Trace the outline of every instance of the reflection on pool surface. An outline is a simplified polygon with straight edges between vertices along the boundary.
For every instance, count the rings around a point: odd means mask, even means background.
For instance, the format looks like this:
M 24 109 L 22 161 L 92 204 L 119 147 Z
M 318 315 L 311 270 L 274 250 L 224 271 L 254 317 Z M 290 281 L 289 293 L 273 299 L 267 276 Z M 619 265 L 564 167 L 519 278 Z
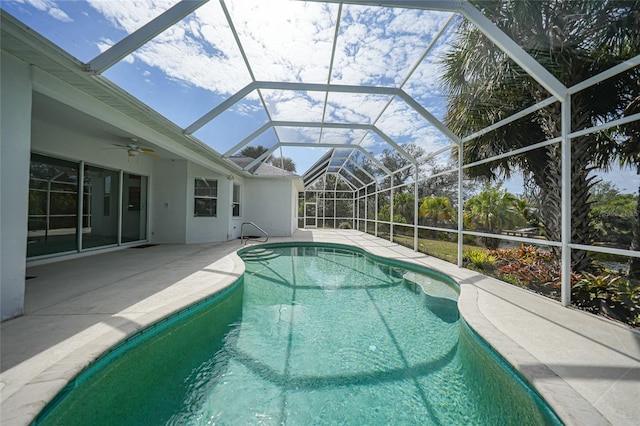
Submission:
M 339 246 L 302 246 L 268 245 L 239 252 L 247 264 L 243 283 L 171 319 L 119 349 L 75 380 L 64 398 L 59 398 L 39 420 L 44 424 L 285 424 L 297 425 L 324 424 L 377 424 L 492 425 L 559 424 L 558 419 L 534 393 L 477 339 L 460 318 L 457 309 L 457 289 L 448 277 L 397 262 L 388 263 Z

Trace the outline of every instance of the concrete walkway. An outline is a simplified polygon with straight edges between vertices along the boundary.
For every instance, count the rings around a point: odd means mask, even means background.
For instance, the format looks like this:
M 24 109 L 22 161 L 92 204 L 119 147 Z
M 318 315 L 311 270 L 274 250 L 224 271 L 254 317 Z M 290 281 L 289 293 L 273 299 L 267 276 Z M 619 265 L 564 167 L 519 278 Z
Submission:
M 196 245 L 161 245 L 136 249 L 132 248 L 28 268 L 25 302 L 25 316 L 1 323 L 0 423 L 4 425 L 27 425 L 64 385 L 96 357 L 122 339 L 177 310 L 218 291 L 234 282 L 244 271 L 244 264 L 235 253 L 241 246 L 237 240 L 229 243 Z M 614 424 L 627 426 L 640 423 L 640 334 L 612 322 L 572 309 L 562 308 L 558 303 L 468 270 L 357 231 L 298 230 L 292 238 L 272 238 L 269 242 L 316 241 L 345 244 L 360 247 L 374 254 L 416 263 L 442 271 L 459 281 L 462 291 L 458 306 L 464 319 L 532 383 L 567 424 L 582 425 Z

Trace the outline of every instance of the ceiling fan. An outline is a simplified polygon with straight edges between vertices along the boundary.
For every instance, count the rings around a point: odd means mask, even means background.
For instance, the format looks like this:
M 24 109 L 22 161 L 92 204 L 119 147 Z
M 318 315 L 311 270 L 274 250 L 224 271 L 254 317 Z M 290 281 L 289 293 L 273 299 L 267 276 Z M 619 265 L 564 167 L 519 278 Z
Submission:
M 126 150 L 129 157 L 136 157 L 141 153 L 145 154 L 154 158 L 160 158 L 153 149 L 148 148 L 137 145 L 137 138 L 131 138 L 130 141 L 132 141 L 128 145 L 114 144 L 113 145 L 121 149 Z

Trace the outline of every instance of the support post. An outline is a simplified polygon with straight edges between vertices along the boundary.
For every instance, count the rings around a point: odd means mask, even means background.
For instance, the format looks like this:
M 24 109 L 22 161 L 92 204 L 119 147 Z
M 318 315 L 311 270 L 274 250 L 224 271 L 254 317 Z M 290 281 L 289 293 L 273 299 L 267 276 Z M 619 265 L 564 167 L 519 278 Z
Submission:
M 458 149 L 458 234 L 457 257 L 457 265 L 462 268 L 463 262 L 463 205 L 464 201 L 463 192 L 463 148 L 464 142 L 461 142 Z
M 565 99 L 561 104 L 561 122 L 562 126 L 561 133 L 561 168 L 562 176 L 561 199 L 561 242 L 562 246 L 561 257 L 561 302 L 563 306 L 569 306 L 571 303 L 571 248 L 569 245 L 571 242 L 571 173 L 571 139 L 568 137 L 571 132 L 571 95 L 568 94 Z
M 414 251 L 418 251 L 418 240 L 419 242 L 418 233 L 418 217 L 419 211 L 418 188 L 418 184 L 419 168 L 416 162 L 415 168 L 414 191 Z
M 123 215 L 123 205 L 124 201 L 123 187 L 124 171 L 121 169 L 119 172 L 118 193 L 119 197 L 118 198 L 118 221 L 117 240 L 117 244 L 120 245 L 122 244 L 122 237 Z
M 393 223 L 394 215 L 394 177 L 393 172 L 390 176 L 390 234 L 389 238 L 390 242 L 393 242 L 393 238 L 394 222 Z
M 77 183 L 78 191 L 78 212 L 76 241 L 77 245 L 77 251 L 81 252 L 83 248 L 82 245 L 82 240 L 84 220 L 83 210 L 84 210 L 84 177 L 84 161 L 80 161 L 78 172 L 78 185 Z
M 375 203 L 375 219 L 374 217 L 375 223 L 374 221 L 375 225 L 374 233 L 377 238 L 378 236 L 378 213 L 379 197 L 379 189 L 376 184 Z

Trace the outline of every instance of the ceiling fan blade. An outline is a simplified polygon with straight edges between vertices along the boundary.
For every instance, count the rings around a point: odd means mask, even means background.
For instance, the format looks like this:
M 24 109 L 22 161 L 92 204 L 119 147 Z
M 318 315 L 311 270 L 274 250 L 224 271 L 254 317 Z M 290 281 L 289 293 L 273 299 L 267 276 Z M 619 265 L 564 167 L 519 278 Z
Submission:
M 161 157 L 153 152 L 153 150 L 143 149 L 141 152 L 151 157 L 159 159 Z

